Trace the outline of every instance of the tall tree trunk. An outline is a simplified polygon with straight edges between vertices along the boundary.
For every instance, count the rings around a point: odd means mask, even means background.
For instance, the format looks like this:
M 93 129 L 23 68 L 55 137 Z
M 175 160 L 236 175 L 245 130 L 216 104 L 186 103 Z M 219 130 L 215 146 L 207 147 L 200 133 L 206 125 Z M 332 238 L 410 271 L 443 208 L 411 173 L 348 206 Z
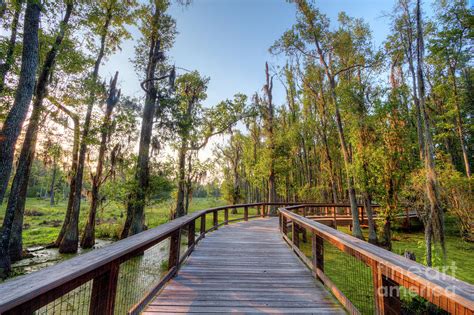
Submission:
M 410 73 L 412 80 L 412 92 L 413 101 L 416 113 L 416 123 L 419 154 L 420 161 L 424 161 L 425 147 L 425 143 L 423 135 L 423 126 L 421 110 L 417 84 L 417 79 L 414 64 L 414 50 L 413 46 L 415 41 L 414 26 L 412 20 L 408 1 L 402 1 L 401 4 L 404 14 L 405 29 L 400 31 L 401 35 L 405 31 L 406 38 L 401 36 L 401 40 L 403 44 L 404 48 L 405 55 L 407 59 Z
M 87 222 L 82 235 L 80 245 L 83 248 L 92 248 L 95 243 L 95 222 L 99 199 L 99 195 L 100 187 L 103 182 L 102 174 L 105 155 L 107 148 L 107 143 L 111 133 L 112 113 L 120 97 L 120 90 L 117 90 L 116 86 L 118 77 L 118 72 L 116 72 L 115 76 L 111 82 L 108 97 L 106 101 L 106 110 L 101 127 L 101 140 L 99 150 L 96 172 L 92 179 L 92 185 L 91 204 Z
M 267 133 L 269 143 L 270 157 L 270 164 L 268 180 L 268 201 L 271 203 L 275 203 L 277 198 L 275 179 L 275 154 L 274 123 L 274 106 L 272 100 L 273 78 L 270 77 L 268 62 L 265 65 L 266 84 L 264 87 L 265 93 L 267 97 L 267 101 L 268 111 L 267 116 L 268 114 L 266 125 L 267 123 Z M 269 214 L 272 215 L 277 215 L 277 206 L 271 204 Z
M 387 250 L 391 251 L 392 249 L 392 243 L 391 238 L 392 240 L 391 225 L 391 219 L 390 215 L 388 215 L 384 218 L 383 235 L 383 239 L 382 244 Z
M 0 65 L 0 94 L 2 94 L 4 90 L 6 77 L 12 66 L 14 61 L 14 51 L 16 44 L 17 33 L 19 18 L 20 14 L 22 10 L 23 0 L 17 0 L 15 3 L 15 9 L 11 25 L 11 33 L 6 52 L 5 59 L 4 63 Z
M 335 85 L 334 80 L 330 77 L 333 101 L 335 105 L 336 123 L 337 128 L 342 152 L 343 155 L 346 174 L 346 181 L 350 204 L 353 224 L 352 235 L 363 240 L 363 236 L 360 224 L 359 217 L 359 213 L 357 203 L 356 195 L 354 185 L 354 180 L 352 174 L 352 158 L 349 151 L 345 138 L 342 122 L 337 102 L 337 98 L 335 90 Z
M 82 193 L 82 188 L 85 158 L 86 156 L 88 139 L 89 135 L 92 116 L 92 112 L 95 101 L 96 101 L 95 90 L 97 83 L 100 65 L 105 54 L 105 48 L 109 27 L 112 20 L 112 9 L 108 7 L 108 11 L 105 19 L 101 37 L 99 53 L 95 62 L 94 69 L 90 78 L 92 86 L 92 90 L 89 97 L 89 101 L 83 126 L 82 136 L 79 151 L 78 163 L 74 181 L 74 190 L 70 190 L 73 194 L 69 220 L 64 222 L 65 228 L 64 234 L 59 244 L 59 253 L 73 253 L 77 252 L 79 239 L 79 226 L 78 228 Z
M 177 200 L 175 212 L 175 217 L 181 217 L 186 214 L 184 201 L 185 197 L 185 188 L 186 182 L 185 173 L 186 153 L 186 149 L 187 143 L 185 139 L 182 139 L 181 146 L 179 150 L 178 163 L 178 187 Z
M 44 108 L 43 101 L 46 96 L 47 92 L 48 81 L 53 70 L 53 66 L 61 44 L 64 38 L 68 22 L 73 8 L 72 4 L 68 4 L 65 15 L 60 25 L 60 29 L 53 45 L 46 57 L 39 76 L 35 92 L 35 98 L 33 104 L 33 109 L 28 126 L 20 155 L 17 169 L 13 181 L 7 207 L 7 212 L 14 212 L 14 218 L 12 223 L 9 250 L 11 260 L 14 261 L 21 259 L 22 255 L 22 235 L 24 211 L 28 182 L 31 168 L 34 158 L 39 127 L 40 126 L 41 114 Z
M 412 43 L 410 40 L 409 47 L 406 53 L 408 61 L 410 74 L 411 74 L 412 78 L 413 101 L 415 109 L 416 119 L 417 134 L 419 153 L 419 157 L 422 162 L 424 159 L 424 154 L 425 150 L 424 145 L 423 129 L 421 113 L 419 97 L 418 96 L 418 91 L 416 77 L 412 52 Z
M 466 175 L 469 179 L 471 177 L 471 173 L 468 155 L 467 149 L 465 143 L 464 135 L 463 126 L 460 107 L 459 102 L 458 92 L 455 71 L 451 66 L 450 71 L 452 77 L 454 97 L 455 101 L 456 117 L 456 128 L 458 135 L 462 152 L 465 169 Z
M 363 192 L 363 198 L 364 208 L 366 212 L 368 222 L 369 232 L 368 238 L 368 242 L 372 244 L 377 244 L 378 242 L 376 228 L 376 224 L 374 219 L 374 215 L 372 205 L 372 198 L 369 192 Z
M 437 175 L 435 170 L 434 151 L 434 146 L 432 138 L 429 119 L 426 108 L 425 99 L 425 89 L 423 69 L 424 60 L 423 59 L 424 50 L 423 33 L 423 25 L 422 27 L 420 0 L 417 0 L 416 7 L 417 35 L 417 69 L 418 91 L 423 122 L 425 157 L 424 163 L 426 175 L 426 191 L 430 206 L 428 216 L 426 221 L 427 225 L 425 228 L 425 238 L 427 241 L 427 264 L 431 267 L 431 241 L 432 233 L 439 240 L 442 247 L 444 258 L 446 254 L 444 228 L 444 213 L 441 205 L 439 193 L 439 185 Z
M 57 164 L 56 157 L 54 158 L 53 171 L 52 178 L 50 188 L 50 206 L 54 206 L 55 202 L 55 185 L 57 169 Z
M 153 127 L 153 120 L 157 103 L 157 91 L 154 80 L 157 65 L 162 55 L 160 51 L 160 42 L 158 38 L 158 32 L 160 12 L 156 7 L 153 18 L 146 76 L 145 82 L 146 96 L 142 120 L 138 158 L 135 177 L 136 183 L 135 191 L 134 191 L 127 207 L 127 221 L 122 232 L 121 237 L 133 235 L 143 231 L 145 218 L 144 211 L 146 192 L 149 186 L 149 152 Z
M 51 103 L 57 107 L 62 111 L 68 115 L 73 121 L 73 144 L 71 156 L 71 161 L 70 180 L 68 200 L 65 218 L 62 227 L 58 236 L 54 243 L 54 247 L 58 247 L 63 237 L 66 230 L 67 225 L 70 219 L 72 211 L 72 204 L 74 199 L 75 181 L 77 169 L 79 148 L 80 140 L 80 124 L 78 115 L 74 113 L 58 102 L 54 99 L 50 98 Z
M 28 0 L 24 21 L 22 61 L 19 80 L 13 105 L 4 122 L 0 134 L 0 203 L 2 202 L 6 191 L 9 180 L 13 162 L 15 148 L 17 140 L 22 128 L 22 126 L 27 114 L 34 90 L 36 71 L 38 63 L 38 57 L 39 45 L 38 32 L 40 17 L 40 5 L 38 1 L 32 0 Z

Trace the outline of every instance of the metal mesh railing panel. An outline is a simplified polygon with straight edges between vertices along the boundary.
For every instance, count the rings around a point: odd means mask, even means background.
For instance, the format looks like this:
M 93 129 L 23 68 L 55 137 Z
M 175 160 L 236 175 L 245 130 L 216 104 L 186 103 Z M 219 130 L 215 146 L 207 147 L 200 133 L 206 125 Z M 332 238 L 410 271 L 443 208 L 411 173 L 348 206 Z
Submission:
M 351 302 L 362 314 L 375 314 L 375 306 L 373 280 L 371 269 L 361 261 L 354 257 L 338 249 L 328 242 L 324 240 L 324 273 Z
M 118 282 L 115 305 L 115 314 L 127 314 L 128 310 L 137 303 L 152 289 L 157 285 L 167 269 L 167 264 L 169 252 L 169 241 L 166 240 L 148 249 L 141 255 L 135 257 L 121 264 L 118 278 Z
M 57 299 L 39 309 L 34 312 L 35 315 L 58 314 L 76 314 L 89 314 L 89 310 L 90 300 L 92 288 L 92 280 L 87 282 Z

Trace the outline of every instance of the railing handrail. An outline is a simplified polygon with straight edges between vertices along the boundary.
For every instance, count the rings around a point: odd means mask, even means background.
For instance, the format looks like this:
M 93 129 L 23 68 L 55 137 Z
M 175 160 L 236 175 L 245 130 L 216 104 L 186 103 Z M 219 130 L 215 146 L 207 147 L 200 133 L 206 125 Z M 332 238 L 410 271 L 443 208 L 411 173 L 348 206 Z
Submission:
M 221 206 L 198 211 L 171 221 L 154 228 L 150 229 L 103 247 L 72 258 L 65 261 L 30 274 L 18 277 L 0 284 L 0 313 L 5 312 L 43 295 L 55 289 L 80 279 L 81 284 L 87 282 L 103 272 L 112 264 L 119 264 L 153 246 L 167 238 L 203 215 L 227 209 L 256 207 L 273 205 L 277 206 L 300 205 L 302 202 L 258 202 L 252 203 Z M 245 216 L 236 220 L 245 220 Z
M 314 203 L 308 202 L 310 203 L 305 203 L 299 202 L 301 203 L 296 203 L 293 205 L 285 207 L 285 209 L 289 210 L 294 209 L 298 209 L 302 207 L 349 207 L 350 209 L 350 204 L 346 203 Z M 381 206 L 378 204 L 371 204 L 372 208 L 378 208 Z M 358 209 L 359 208 L 363 208 L 365 206 L 362 204 L 357 204 Z
M 11 280 L 4 283 L 0 284 L 0 291 L 3 293 L 0 296 L 0 313 L 12 308 L 36 297 L 67 282 L 85 275 L 90 272 L 100 268 L 112 262 L 124 259 L 128 256 L 143 251 L 166 238 L 179 228 L 202 215 L 207 210 L 203 210 L 177 219 L 157 227 L 137 234 L 118 241 L 106 246 L 72 258 L 52 266 Z
M 433 297 L 433 293 L 439 293 L 449 299 L 469 310 L 474 311 L 474 286 L 455 278 L 391 252 L 332 228 L 299 215 L 289 210 L 297 209 L 307 205 L 302 205 L 299 207 L 292 207 L 280 208 L 279 212 L 283 217 L 297 223 L 297 225 L 329 242 L 336 247 L 345 252 L 355 257 L 370 266 L 378 266 L 382 274 L 389 278 L 400 280 L 400 275 L 410 281 L 406 283 L 399 283 L 403 286 L 410 282 L 409 288 L 415 284 L 428 289 L 427 292 L 419 292 L 421 296 L 445 309 L 440 301 Z M 449 289 L 455 288 L 454 292 Z M 430 278 L 426 277 L 430 274 Z

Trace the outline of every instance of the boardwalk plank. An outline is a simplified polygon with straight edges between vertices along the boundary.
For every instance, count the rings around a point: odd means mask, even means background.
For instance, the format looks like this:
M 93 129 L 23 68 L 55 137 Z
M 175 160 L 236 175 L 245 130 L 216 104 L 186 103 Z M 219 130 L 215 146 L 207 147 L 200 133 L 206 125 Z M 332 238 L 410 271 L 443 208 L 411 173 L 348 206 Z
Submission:
M 143 314 L 190 313 L 260 313 L 281 314 L 285 313 L 346 314 L 342 308 L 320 283 L 314 280 L 311 273 L 298 259 L 282 239 L 278 231 L 278 220 L 274 218 L 265 218 L 229 225 L 209 234 L 199 244 L 175 277 L 164 288 L 147 307 Z

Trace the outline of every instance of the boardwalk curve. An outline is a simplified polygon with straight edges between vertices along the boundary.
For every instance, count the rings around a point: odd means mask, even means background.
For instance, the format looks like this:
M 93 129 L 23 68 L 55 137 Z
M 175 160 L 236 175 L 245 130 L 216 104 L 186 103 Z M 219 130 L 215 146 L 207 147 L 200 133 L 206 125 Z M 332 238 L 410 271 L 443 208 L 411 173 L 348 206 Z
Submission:
M 305 313 L 330 314 L 345 314 L 344 310 L 329 293 L 312 277 L 311 273 L 302 263 L 282 239 L 278 231 L 278 218 L 265 218 L 225 226 L 207 236 L 198 246 L 182 267 L 175 278 L 171 280 L 145 310 L 144 314 L 179 313 Z

